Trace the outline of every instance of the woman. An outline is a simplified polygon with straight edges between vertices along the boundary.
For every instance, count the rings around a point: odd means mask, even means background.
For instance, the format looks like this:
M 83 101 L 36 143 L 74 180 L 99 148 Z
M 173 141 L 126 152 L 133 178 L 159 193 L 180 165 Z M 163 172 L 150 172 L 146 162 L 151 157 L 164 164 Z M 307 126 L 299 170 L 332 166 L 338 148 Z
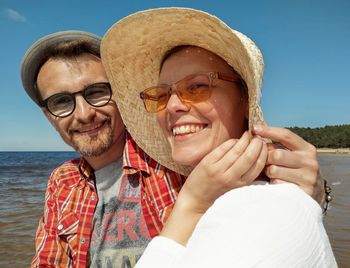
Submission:
M 186 175 L 192 171 L 180 193 L 173 211 L 160 236 L 152 241 L 138 265 L 142 267 L 219 267 L 224 266 L 253 267 L 336 267 L 335 260 L 322 224 L 321 208 L 312 199 L 293 184 L 273 185 L 277 180 L 299 182 L 310 176 L 316 176 L 318 168 L 315 148 L 287 130 L 271 128 L 263 125 L 263 116 L 259 105 L 263 70 L 263 61 L 260 52 L 253 42 L 242 34 L 231 29 L 218 19 L 206 13 L 189 9 L 158 9 L 132 14 L 114 25 L 106 34 L 101 46 L 102 57 L 116 96 L 123 119 L 130 133 L 144 150 L 162 164 Z M 288 149 L 268 148 L 262 138 L 268 138 L 281 143 Z M 260 173 L 265 166 L 270 183 L 258 181 L 267 179 Z M 139 94 L 149 114 L 142 112 L 142 101 L 136 99 Z M 254 181 L 252 186 L 241 187 Z M 159 124 L 155 122 L 154 113 Z

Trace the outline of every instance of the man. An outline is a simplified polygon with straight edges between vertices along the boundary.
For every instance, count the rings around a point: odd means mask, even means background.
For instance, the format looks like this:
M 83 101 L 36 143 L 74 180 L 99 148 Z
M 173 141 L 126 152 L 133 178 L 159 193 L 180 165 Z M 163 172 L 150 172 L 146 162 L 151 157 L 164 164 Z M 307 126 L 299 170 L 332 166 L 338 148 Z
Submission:
M 35 103 L 40 106 L 46 117 L 56 129 L 66 143 L 80 153 L 81 158 L 68 161 L 54 170 L 50 177 L 46 194 L 44 214 L 40 221 L 36 237 L 36 253 L 32 262 L 32 267 L 85 267 L 89 265 L 95 267 L 133 267 L 151 238 L 158 234 L 170 212 L 178 191 L 184 181 L 184 177 L 167 171 L 143 153 L 130 138 L 126 131 L 115 102 L 111 100 L 112 92 L 100 59 L 100 38 L 89 33 L 78 31 L 65 31 L 49 35 L 36 42 L 27 52 L 21 64 L 21 77 L 24 88 Z M 155 196 L 153 200 L 143 198 L 146 194 Z

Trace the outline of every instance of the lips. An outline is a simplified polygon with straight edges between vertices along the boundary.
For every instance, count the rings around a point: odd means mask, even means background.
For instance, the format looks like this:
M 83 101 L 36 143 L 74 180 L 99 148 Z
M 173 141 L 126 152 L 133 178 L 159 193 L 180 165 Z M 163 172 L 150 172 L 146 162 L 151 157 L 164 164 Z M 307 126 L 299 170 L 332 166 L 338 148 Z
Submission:
M 208 126 L 205 124 L 183 124 L 181 125 L 177 125 L 175 126 L 171 129 L 173 136 L 185 135 L 190 134 L 196 133 L 201 131 Z
M 95 135 L 103 128 L 107 121 L 102 121 L 104 122 L 98 122 L 85 125 L 81 126 L 81 127 L 74 130 L 72 131 L 75 133 L 81 135 L 88 135 L 90 136 Z

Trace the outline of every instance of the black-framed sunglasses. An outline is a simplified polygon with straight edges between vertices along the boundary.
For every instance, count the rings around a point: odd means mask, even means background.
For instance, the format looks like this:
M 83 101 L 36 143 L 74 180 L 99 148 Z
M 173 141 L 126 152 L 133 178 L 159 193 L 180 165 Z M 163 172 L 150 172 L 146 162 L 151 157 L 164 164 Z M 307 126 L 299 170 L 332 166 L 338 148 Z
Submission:
M 213 83 L 213 79 L 218 79 L 231 82 L 237 82 L 241 80 L 240 76 L 236 74 L 215 72 L 211 72 L 207 73 L 199 73 L 188 76 L 175 83 L 171 85 L 163 84 L 151 87 L 146 89 L 140 93 L 140 98 L 143 100 L 146 111 L 153 113 L 158 112 L 164 109 L 168 102 L 173 91 L 177 92 L 177 95 L 182 102 L 189 103 L 195 103 L 204 101 L 208 99 L 211 95 Z
M 92 106 L 97 107 L 101 107 L 107 104 L 111 99 L 112 95 L 111 86 L 107 81 L 102 83 L 98 83 L 92 84 L 88 86 L 83 89 L 73 93 L 64 92 L 55 94 L 40 102 L 40 106 L 45 108 L 53 115 L 61 118 L 66 117 L 70 115 L 74 112 L 76 105 L 76 100 L 75 98 L 77 94 L 81 94 L 87 103 Z

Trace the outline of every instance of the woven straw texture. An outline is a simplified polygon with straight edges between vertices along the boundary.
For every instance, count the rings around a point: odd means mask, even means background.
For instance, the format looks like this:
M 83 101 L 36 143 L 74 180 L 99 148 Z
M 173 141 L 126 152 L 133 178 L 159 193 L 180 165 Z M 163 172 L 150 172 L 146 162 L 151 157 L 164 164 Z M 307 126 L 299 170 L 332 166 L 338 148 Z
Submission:
M 144 89 L 157 84 L 160 70 L 160 64 L 165 53 L 175 46 L 184 45 L 190 45 L 202 47 L 220 56 L 241 75 L 247 84 L 249 93 L 249 128 L 254 123 L 264 121 L 260 105 L 261 88 L 263 76 L 263 59 L 259 49 L 248 37 L 232 29 L 216 17 L 201 11 L 185 8 L 162 8 L 138 12 L 128 16 L 113 25 L 103 37 L 101 45 L 101 57 L 113 89 L 113 93 L 119 108 L 126 127 L 139 146 L 149 155 L 163 165 L 181 174 L 188 175 L 191 169 L 172 162 L 170 149 L 156 120 L 155 115 L 146 112 L 142 101 L 139 97 L 139 93 Z

